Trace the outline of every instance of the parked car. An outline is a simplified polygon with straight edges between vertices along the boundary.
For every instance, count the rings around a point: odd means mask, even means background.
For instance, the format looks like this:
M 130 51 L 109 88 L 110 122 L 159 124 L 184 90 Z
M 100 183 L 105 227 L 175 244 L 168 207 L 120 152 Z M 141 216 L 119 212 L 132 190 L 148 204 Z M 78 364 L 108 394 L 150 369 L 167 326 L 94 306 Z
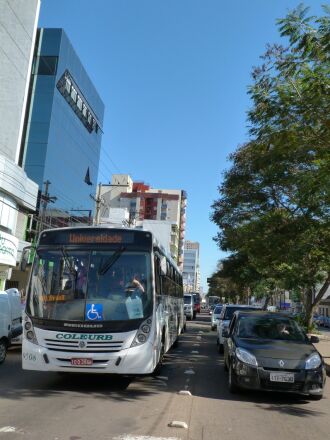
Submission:
M 215 307 L 215 305 L 210 305 L 208 309 L 209 311 L 209 315 L 212 315 L 213 311 Z
M 184 294 L 184 313 L 188 320 L 189 319 L 191 320 L 196 318 L 196 313 L 194 309 L 194 299 L 192 294 Z
M 223 330 L 228 327 L 231 319 L 232 319 L 233 315 L 236 310 L 260 310 L 260 308 L 248 305 L 225 304 L 222 309 L 217 325 L 217 341 L 218 349 L 219 353 L 223 353 L 223 345 L 224 341 Z
M 218 321 L 220 317 L 221 311 L 223 307 L 223 305 L 219 304 L 217 304 L 214 309 L 212 313 L 211 320 L 211 329 L 212 331 L 216 329 Z
M 6 357 L 8 347 L 11 345 L 13 338 L 15 338 L 22 334 L 22 314 L 20 293 L 15 289 L 10 289 L 13 291 L 0 291 L 0 364 L 3 363 Z
M 231 321 L 230 327 L 225 330 L 224 363 L 225 367 L 229 372 L 228 382 L 230 391 L 235 393 L 239 388 L 256 389 L 271 391 L 291 392 L 309 396 L 313 400 L 322 399 L 326 377 L 325 365 L 321 356 L 312 344 L 318 342 L 316 335 L 308 338 L 296 321 L 290 316 L 279 313 L 273 313 L 258 311 L 236 311 Z
M 330 328 L 330 317 L 326 316 L 324 316 L 323 319 L 323 326 L 329 328 Z
M 319 326 L 321 325 L 322 317 L 321 315 L 315 315 L 317 314 L 313 315 L 313 324 L 317 325 L 315 326 Z

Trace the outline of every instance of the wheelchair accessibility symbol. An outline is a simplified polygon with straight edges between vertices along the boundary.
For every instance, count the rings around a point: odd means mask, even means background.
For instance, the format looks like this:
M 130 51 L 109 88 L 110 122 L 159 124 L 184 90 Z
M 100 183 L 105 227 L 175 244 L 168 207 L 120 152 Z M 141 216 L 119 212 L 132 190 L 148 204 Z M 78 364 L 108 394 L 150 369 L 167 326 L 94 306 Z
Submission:
M 87 304 L 86 307 L 86 319 L 89 320 L 103 320 L 103 305 L 101 304 Z

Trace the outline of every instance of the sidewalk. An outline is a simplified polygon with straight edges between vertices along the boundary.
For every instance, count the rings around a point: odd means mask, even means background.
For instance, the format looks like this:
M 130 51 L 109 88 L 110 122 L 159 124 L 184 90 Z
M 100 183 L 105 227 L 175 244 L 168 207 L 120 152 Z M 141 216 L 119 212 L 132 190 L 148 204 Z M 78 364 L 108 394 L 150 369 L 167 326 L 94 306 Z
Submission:
M 320 341 L 319 342 L 314 344 L 315 347 L 323 357 L 326 367 L 327 375 L 330 376 L 330 331 L 324 331 L 322 329 L 321 334 L 314 334 L 316 335 L 313 335 L 318 337 Z

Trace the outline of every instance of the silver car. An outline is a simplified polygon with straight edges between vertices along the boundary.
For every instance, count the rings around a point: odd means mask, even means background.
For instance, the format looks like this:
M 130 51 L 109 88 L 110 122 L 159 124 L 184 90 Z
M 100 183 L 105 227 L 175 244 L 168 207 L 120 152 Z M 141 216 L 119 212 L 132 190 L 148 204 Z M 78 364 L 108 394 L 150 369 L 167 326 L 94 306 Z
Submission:
M 218 321 L 219 320 L 222 309 L 223 306 L 219 304 L 218 306 L 217 304 L 213 310 L 211 318 L 211 329 L 212 331 L 216 329 Z
M 225 304 L 222 309 L 217 325 L 217 341 L 218 349 L 219 353 L 223 353 L 224 349 L 223 345 L 224 341 L 223 330 L 228 328 L 229 325 L 235 311 L 238 310 L 259 310 L 261 308 L 247 305 L 229 304 Z
M 195 318 L 194 307 L 194 299 L 192 294 L 184 294 L 184 313 L 187 318 L 191 320 Z

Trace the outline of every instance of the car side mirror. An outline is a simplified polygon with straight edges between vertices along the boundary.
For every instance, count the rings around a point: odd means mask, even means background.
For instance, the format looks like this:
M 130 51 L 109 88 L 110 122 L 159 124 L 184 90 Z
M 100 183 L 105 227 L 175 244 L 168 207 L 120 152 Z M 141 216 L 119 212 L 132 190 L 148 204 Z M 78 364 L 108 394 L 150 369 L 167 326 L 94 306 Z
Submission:
M 228 328 L 226 328 L 222 330 L 222 335 L 224 338 L 228 338 L 229 336 L 229 332 Z
M 312 335 L 309 339 L 311 343 L 318 343 L 320 341 L 319 338 L 319 337 Z

